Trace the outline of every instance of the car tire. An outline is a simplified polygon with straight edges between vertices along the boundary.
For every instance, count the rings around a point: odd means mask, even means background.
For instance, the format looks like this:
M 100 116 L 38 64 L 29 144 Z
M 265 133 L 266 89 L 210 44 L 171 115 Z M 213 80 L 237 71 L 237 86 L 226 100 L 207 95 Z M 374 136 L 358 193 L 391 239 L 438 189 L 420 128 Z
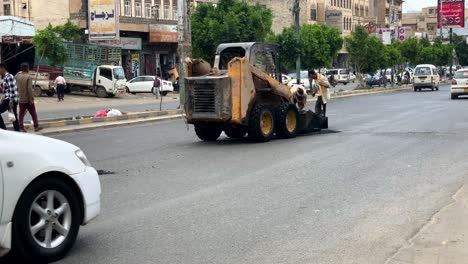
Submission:
M 229 138 L 237 139 L 241 139 L 244 138 L 247 133 L 247 131 L 246 129 L 242 127 L 228 126 L 229 127 L 225 127 L 224 132 Z
M 48 96 L 49 97 L 53 97 L 55 94 L 55 90 L 51 90 L 53 89 L 49 90 L 46 92 L 47 97 Z
M 248 135 L 251 140 L 257 142 L 267 142 L 271 140 L 273 136 L 275 129 L 275 120 L 273 112 L 267 105 L 261 104 L 256 104 L 251 111 L 249 117 L 249 122 Z
M 95 92 L 98 97 L 101 98 L 106 98 L 108 96 L 107 92 L 104 87 L 98 87 Z
M 169 91 L 162 91 L 161 94 L 163 96 L 167 96 L 168 92 Z
M 452 100 L 458 99 L 458 95 L 456 95 L 452 94 L 451 97 Z
M 418 90 L 415 86 L 414 88 L 414 92 L 417 92 Z
M 42 90 L 40 86 L 37 85 L 33 87 L 33 93 L 34 97 L 38 97 L 42 95 Z
M 297 108 L 294 104 L 284 103 L 280 105 L 280 106 L 276 114 L 276 125 L 275 129 L 276 133 L 279 138 L 293 138 L 297 136 L 299 128 L 299 112 Z
M 14 212 L 12 227 L 12 256 L 26 262 L 33 261 L 36 263 L 47 263 L 56 261 L 64 257 L 73 246 L 76 240 L 82 220 L 81 201 L 77 192 L 65 181 L 59 178 L 46 177 L 48 178 L 41 178 L 33 182 L 25 189 L 18 202 Z M 36 229 L 40 230 L 34 235 L 32 233 L 33 225 L 35 226 L 45 219 L 49 219 L 50 233 L 52 240 L 48 247 L 46 240 L 47 226 Z M 60 223 L 66 233 L 62 237 L 57 230 L 57 224 L 52 225 L 52 223 Z M 50 207 L 47 207 L 50 192 L 54 194 L 52 201 L 53 205 L 51 211 L 47 211 Z M 68 208 L 59 216 L 55 217 L 61 207 L 68 203 Z M 42 211 L 42 216 L 33 209 L 35 203 Z M 44 237 L 44 241 L 41 241 L 41 237 Z M 37 224 L 31 224 L 32 221 Z M 41 206 L 38 202 L 42 202 Z
M 130 93 L 130 91 L 128 87 L 125 88 L 126 93 Z
M 221 127 L 217 124 L 208 124 L 198 123 L 196 124 L 195 125 L 195 130 L 196 134 L 200 140 L 205 141 L 216 141 L 220 136 L 222 132 L 222 131 Z
M 342 84 L 346 85 L 349 83 L 345 82 Z

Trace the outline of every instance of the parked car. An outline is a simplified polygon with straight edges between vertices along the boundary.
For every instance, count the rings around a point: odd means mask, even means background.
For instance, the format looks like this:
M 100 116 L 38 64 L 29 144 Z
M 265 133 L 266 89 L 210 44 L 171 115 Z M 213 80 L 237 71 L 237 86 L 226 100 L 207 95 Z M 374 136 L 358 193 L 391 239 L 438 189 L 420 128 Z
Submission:
M 55 261 L 64 257 L 74 244 L 77 237 L 80 226 L 88 223 L 100 214 L 100 196 L 101 192 L 100 181 L 96 170 L 92 167 L 82 150 L 75 146 L 65 142 L 46 137 L 6 131 L 0 131 L 0 189 L 3 193 L 0 197 L 0 256 L 5 256 L 12 248 L 13 257 L 20 259 L 16 263 L 30 262 L 39 263 L 47 263 Z
M 29 74 L 32 80 L 33 90 L 34 96 L 37 97 L 41 96 L 44 92 L 47 96 L 51 97 L 55 95 L 54 81 L 50 80 L 49 75 L 48 73 L 41 73 L 37 74 L 37 81 L 36 78 L 36 72 L 34 71 L 30 71 Z
M 451 99 L 457 99 L 459 96 L 468 95 L 468 69 L 462 69 L 460 70 L 459 70 L 454 73 L 454 77 L 451 84 L 451 90 L 450 88 L 451 94 Z
M 354 73 L 350 72 L 349 76 L 350 82 L 353 82 L 354 83 L 356 79 L 356 75 Z
M 140 76 L 132 79 L 126 83 L 128 93 L 154 93 L 153 89 L 153 85 L 155 78 L 154 76 Z M 166 96 L 169 92 L 173 92 L 175 90 L 171 81 L 161 80 L 161 89 L 160 91 L 163 96 Z
M 424 88 L 428 88 L 433 90 L 439 90 L 440 82 L 440 77 L 437 68 L 433 65 L 427 64 L 423 64 L 417 66 L 414 71 L 413 86 L 415 92 L 420 91 Z
M 374 86 L 378 85 L 379 87 L 383 85 L 385 86 L 386 84 L 386 76 L 380 74 L 380 72 L 376 72 L 378 73 L 372 74 L 374 75 L 368 74 L 364 77 L 364 81 L 370 86 Z
M 330 80 L 331 75 L 333 75 L 336 82 L 339 83 L 346 85 L 350 82 L 349 70 L 347 69 L 329 69 L 326 75 L 329 80 Z
M 308 71 L 301 71 L 300 81 L 300 85 L 304 86 L 304 87 L 309 93 L 310 89 L 310 84 L 308 76 Z M 292 73 L 288 75 L 292 78 L 291 80 L 288 84 L 289 88 L 298 83 L 297 82 L 296 73 Z

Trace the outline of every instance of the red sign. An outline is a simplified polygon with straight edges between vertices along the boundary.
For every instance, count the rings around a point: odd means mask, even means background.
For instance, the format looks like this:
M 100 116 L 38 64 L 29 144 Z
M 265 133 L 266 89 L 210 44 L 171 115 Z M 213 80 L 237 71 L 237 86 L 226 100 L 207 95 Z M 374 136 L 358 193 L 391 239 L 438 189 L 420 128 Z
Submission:
M 7 44 L 15 44 L 19 43 L 24 44 L 32 44 L 32 36 L 23 36 L 5 35 L 7 36 L 2 36 L 1 41 L 2 39 L 2 43 Z
M 459 27 L 464 28 L 465 24 L 465 0 L 438 0 L 438 28 L 444 27 L 457 28 Z

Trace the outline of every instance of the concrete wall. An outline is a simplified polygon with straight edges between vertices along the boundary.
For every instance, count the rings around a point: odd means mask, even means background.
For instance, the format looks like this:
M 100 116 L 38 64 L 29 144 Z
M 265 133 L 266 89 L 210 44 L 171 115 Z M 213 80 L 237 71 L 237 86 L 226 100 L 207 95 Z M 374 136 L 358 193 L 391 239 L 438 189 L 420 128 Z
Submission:
M 39 0 L 30 1 L 31 6 L 30 7 L 31 20 L 35 25 L 37 30 L 40 30 L 48 26 L 49 23 L 53 25 L 58 25 L 66 23 L 68 19 L 70 19 L 69 5 L 69 1 L 61 1 Z M 80 2 L 75 0 L 74 2 Z M 24 12 L 27 14 L 27 11 Z

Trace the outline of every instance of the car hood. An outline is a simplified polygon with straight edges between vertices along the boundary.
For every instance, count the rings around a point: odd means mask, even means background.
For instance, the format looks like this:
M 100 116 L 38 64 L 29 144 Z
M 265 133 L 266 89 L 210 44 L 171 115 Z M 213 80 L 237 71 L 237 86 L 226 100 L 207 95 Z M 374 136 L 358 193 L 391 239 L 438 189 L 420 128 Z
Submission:
M 70 175 L 84 171 L 86 167 L 81 160 L 77 157 L 75 152 L 80 149 L 76 146 L 60 140 L 53 139 L 48 137 L 23 133 L 0 130 L 0 154 L 10 153 L 8 155 L 23 157 L 30 160 L 29 164 L 40 163 L 40 168 L 45 171 L 51 171 L 58 170 Z M 42 172 L 38 171 L 39 175 Z
M 69 151 L 73 152 L 79 149 L 78 147 L 69 143 L 59 140 L 48 137 L 37 135 L 8 131 L 0 131 L 0 145 L 2 149 L 9 147 L 5 145 L 13 146 L 15 149 L 22 148 L 31 150 L 46 151 L 54 151 L 55 149 L 59 149 L 62 151 Z

